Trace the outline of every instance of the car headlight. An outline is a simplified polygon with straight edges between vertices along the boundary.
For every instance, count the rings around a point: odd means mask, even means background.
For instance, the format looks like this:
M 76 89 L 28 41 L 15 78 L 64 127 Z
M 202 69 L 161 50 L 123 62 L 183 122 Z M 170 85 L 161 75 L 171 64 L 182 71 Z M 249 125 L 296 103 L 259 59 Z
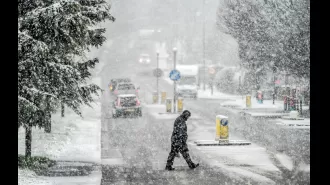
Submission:
M 139 62 L 142 63 L 142 59 L 139 59 Z
M 150 63 L 150 59 L 145 60 L 148 62 L 146 63 Z

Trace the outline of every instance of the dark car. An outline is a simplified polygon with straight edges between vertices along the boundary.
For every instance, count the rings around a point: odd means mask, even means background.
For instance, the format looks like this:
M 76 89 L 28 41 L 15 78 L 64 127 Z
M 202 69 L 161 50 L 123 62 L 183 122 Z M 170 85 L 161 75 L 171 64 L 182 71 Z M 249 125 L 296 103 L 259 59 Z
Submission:
M 132 115 L 140 117 L 142 117 L 142 110 L 140 102 L 138 98 L 135 94 L 121 94 L 123 95 L 118 95 L 112 105 L 112 117 L 115 118 L 122 116 Z
M 110 92 L 114 92 L 115 89 L 118 83 L 131 83 L 131 79 L 127 78 L 119 78 L 115 79 L 111 79 L 110 84 L 109 82 L 109 86 Z

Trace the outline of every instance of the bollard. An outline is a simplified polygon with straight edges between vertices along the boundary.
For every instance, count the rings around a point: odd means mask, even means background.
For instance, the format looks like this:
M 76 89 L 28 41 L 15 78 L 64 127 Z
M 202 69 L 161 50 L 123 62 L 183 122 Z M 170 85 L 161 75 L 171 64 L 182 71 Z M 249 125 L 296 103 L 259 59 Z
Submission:
M 297 97 L 295 100 L 296 111 L 297 110 L 299 113 L 299 101 Z
M 295 110 L 296 110 L 296 101 L 294 97 L 292 97 L 292 109 Z
M 251 95 L 247 95 L 246 98 L 246 107 L 251 108 Z
M 284 111 L 287 111 L 287 107 L 288 109 L 287 104 L 287 96 L 284 96 Z
M 263 102 L 263 95 L 261 91 L 258 91 L 257 94 L 257 100 L 259 104 L 262 104 Z
M 166 112 L 171 113 L 172 111 L 172 99 L 168 99 L 170 98 L 166 99 Z
M 153 104 L 159 103 L 158 102 L 158 93 L 157 92 L 153 92 Z
M 293 101 L 292 103 L 292 99 L 289 95 L 288 100 L 288 110 L 291 111 L 292 111 L 292 107 Z
M 161 92 L 161 103 L 164 104 L 166 100 L 166 92 Z
M 216 136 L 215 140 L 221 142 L 228 142 L 229 140 L 228 117 L 221 115 L 217 115 L 216 118 Z
M 178 97 L 177 110 L 178 112 L 182 112 L 183 110 L 183 98 L 182 97 Z
M 300 115 L 302 116 L 303 115 L 302 104 L 302 99 L 300 99 Z
M 289 109 L 290 111 L 294 110 L 295 106 L 294 108 L 294 101 L 293 97 L 289 97 Z

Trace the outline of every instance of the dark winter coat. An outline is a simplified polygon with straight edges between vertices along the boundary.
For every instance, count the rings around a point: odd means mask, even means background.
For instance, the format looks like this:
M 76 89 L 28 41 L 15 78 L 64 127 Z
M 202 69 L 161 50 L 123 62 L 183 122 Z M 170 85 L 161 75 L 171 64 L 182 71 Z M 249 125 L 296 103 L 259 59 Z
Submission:
M 186 142 L 188 138 L 187 129 L 186 120 L 181 116 L 180 116 L 175 120 L 174 125 L 171 140 L 172 143 L 176 145 L 182 145 L 186 144 Z

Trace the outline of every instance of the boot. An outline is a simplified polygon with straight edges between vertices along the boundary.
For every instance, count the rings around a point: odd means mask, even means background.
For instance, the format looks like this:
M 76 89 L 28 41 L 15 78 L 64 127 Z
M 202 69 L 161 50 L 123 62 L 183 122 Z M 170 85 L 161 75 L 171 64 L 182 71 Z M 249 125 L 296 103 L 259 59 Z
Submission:
M 167 166 L 166 165 L 165 170 L 172 171 L 176 169 L 171 166 Z
M 199 163 L 195 164 L 193 163 L 192 162 L 189 166 L 190 169 L 194 169 L 199 166 Z

